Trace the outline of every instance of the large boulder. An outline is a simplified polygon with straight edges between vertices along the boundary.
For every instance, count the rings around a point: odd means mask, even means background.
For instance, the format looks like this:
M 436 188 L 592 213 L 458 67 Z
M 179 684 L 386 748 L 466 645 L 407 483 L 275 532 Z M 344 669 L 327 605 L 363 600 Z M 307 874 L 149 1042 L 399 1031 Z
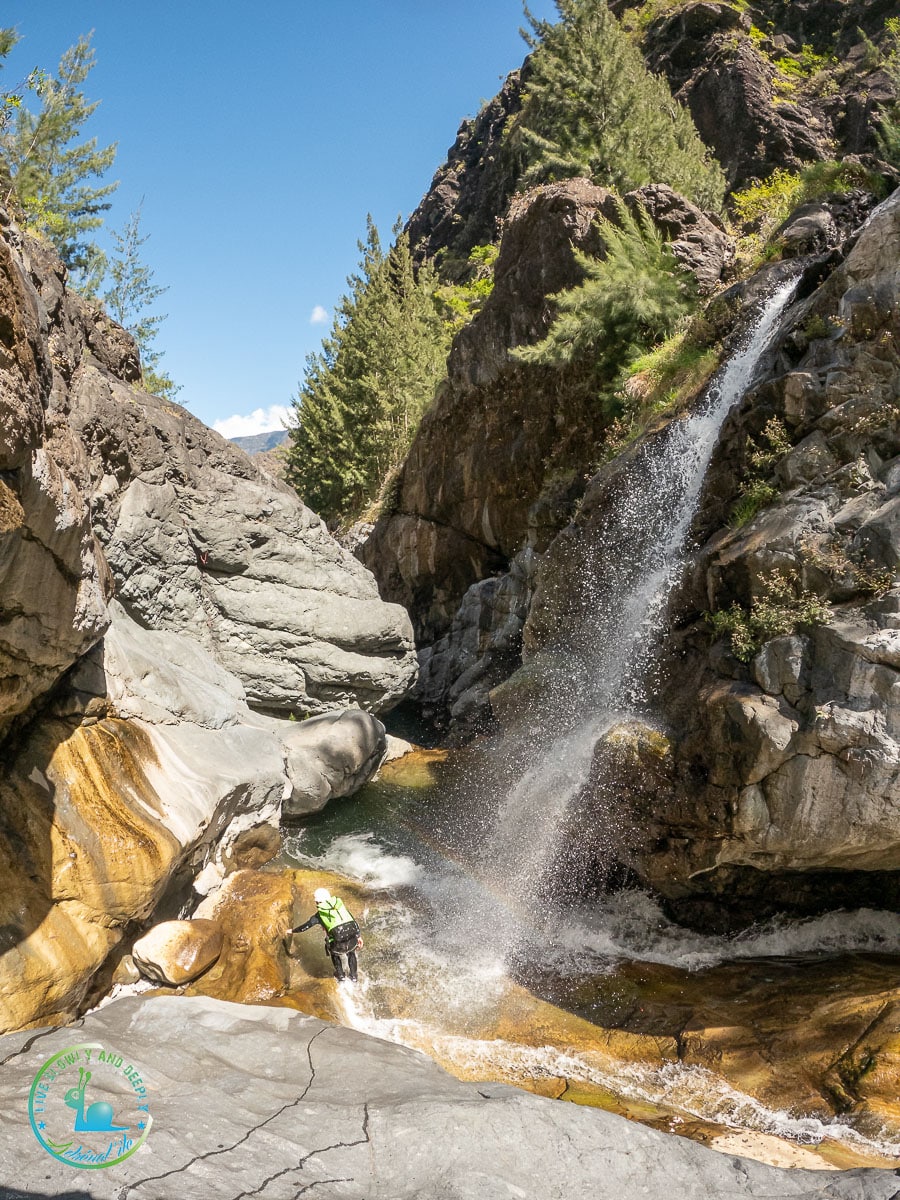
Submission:
M 291 795 L 285 798 L 283 812 L 285 816 L 298 816 L 320 810 L 328 800 L 348 795 L 355 791 L 373 775 L 384 757 L 388 745 L 384 726 L 369 714 L 359 710 L 346 710 L 337 715 L 331 714 L 310 718 L 291 730 L 285 740 L 288 751 L 287 768 L 292 784 Z
M 163 922 L 155 926 L 135 942 L 132 948 L 132 958 L 143 976 L 157 982 L 177 986 L 193 981 L 215 963 L 221 954 L 224 943 L 224 931 L 218 923 L 212 920 L 200 918 L 193 920 L 176 920 Z
M 138 622 L 152 628 L 187 633 L 243 681 L 250 703 L 263 711 L 306 715 L 353 704 L 376 712 L 394 705 L 414 682 L 416 666 L 408 617 L 398 606 L 381 603 L 373 577 L 330 537 L 324 525 L 287 486 L 252 465 L 246 455 L 180 408 L 95 374 L 80 381 L 72 421 L 89 455 L 94 501 L 94 523 L 116 581 L 118 599 Z
M 334 1200 L 477 1200 L 514 1194 L 522 1200 L 555 1200 L 574 1195 L 634 1200 L 662 1192 L 673 1200 L 768 1197 L 803 1200 L 890 1200 L 897 1192 L 893 1170 L 812 1171 L 779 1169 L 709 1149 L 596 1109 L 544 1099 L 501 1084 L 467 1083 L 454 1079 L 420 1053 L 282 1008 L 244 1006 L 205 998 L 156 997 L 118 1000 L 86 1018 L 77 1038 L 120 1053 L 136 1072 L 153 1122 L 145 1144 L 114 1169 L 85 1171 L 76 1186 L 86 1200 L 164 1200 L 243 1193 L 285 1200 L 307 1190 Z M 0 1121 L 0 1173 L 16 1183 L 9 1195 L 72 1196 L 73 1167 L 40 1149 L 24 1115 L 34 1075 L 49 1056 L 73 1044 L 71 1029 L 45 1030 L 0 1041 L 4 1108 Z M 97 1064 L 91 1086 L 99 1090 L 116 1071 Z

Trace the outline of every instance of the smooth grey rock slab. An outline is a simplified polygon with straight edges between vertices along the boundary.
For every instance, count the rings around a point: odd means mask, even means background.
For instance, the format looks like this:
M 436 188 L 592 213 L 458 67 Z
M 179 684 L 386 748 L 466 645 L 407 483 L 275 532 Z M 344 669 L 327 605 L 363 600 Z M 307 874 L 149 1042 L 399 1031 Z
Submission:
M 115 579 L 118 600 L 138 623 L 152 629 L 189 635 L 241 680 L 251 706 L 267 712 L 313 714 L 357 705 L 369 711 L 389 710 L 415 682 L 417 667 L 410 619 L 401 607 L 382 602 L 373 576 L 332 538 L 323 523 L 287 485 L 255 467 L 244 454 L 181 408 L 115 381 L 86 375 L 73 389 L 72 425 L 84 445 L 94 481 L 93 521 Z
M 601 1200 L 732 1200 L 754 1196 L 770 1200 L 890 1200 L 900 1192 L 898 1173 L 885 1170 L 822 1171 L 782 1170 L 720 1153 L 603 1112 L 548 1100 L 502 1085 L 458 1082 L 422 1054 L 284 1009 L 244 1006 L 205 998 L 133 997 L 112 1003 L 72 1027 L 12 1035 L 0 1040 L 0 1198 L 79 1196 L 80 1200 L 291 1200 L 306 1193 L 328 1200 L 572 1200 L 573 1196 Z M 103 1170 L 80 1170 L 55 1161 L 38 1144 L 28 1124 L 27 1097 L 33 1076 L 51 1053 L 83 1041 L 99 1041 L 137 1065 L 148 1087 L 153 1124 L 147 1142 L 125 1163 Z

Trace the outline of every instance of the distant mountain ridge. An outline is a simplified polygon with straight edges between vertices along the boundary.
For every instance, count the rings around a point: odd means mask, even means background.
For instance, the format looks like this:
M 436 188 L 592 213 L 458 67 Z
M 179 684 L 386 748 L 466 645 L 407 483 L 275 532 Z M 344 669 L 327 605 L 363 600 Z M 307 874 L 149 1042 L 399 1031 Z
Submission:
M 228 439 L 249 454 L 261 453 L 273 450 L 284 443 L 288 437 L 288 431 L 283 429 Z

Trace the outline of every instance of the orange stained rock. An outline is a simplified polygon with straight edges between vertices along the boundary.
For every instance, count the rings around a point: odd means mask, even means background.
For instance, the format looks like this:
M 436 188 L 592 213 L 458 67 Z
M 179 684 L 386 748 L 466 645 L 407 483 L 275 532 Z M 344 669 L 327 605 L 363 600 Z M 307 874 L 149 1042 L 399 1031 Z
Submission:
M 62 722 L 47 721 L 29 739 L 17 759 L 17 769 L 0 784 L 0 808 L 5 818 L 0 840 L 0 1032 L 73 1016 L 84 1002 L 93 977 L 121 938 L 123 926 L 130 920 L 146 918 L 168 881 L 181 847 L 160 821 L 161 801 L 144 774 L 143 764 L 156 760 L 151 740 L 134 722 L 110 720 L 74 729 Z
M 55 788 L 54 816 L 51 833 L 53 848 L 53 894 L 55 899 L 76 898 L 86 907 L 94 909 L 99 920 L 114 924 L 148 916 L 166 883 L 181 848 L 176 838 L 162 825 L 160 800 L 147 778 L 142 765 L 156 762 L 154 747 L 148 735 L 134 722 L 109 719 L 75 731 L 57 747 L 48 765 L 47 778 Z
M 260 1003 L 278 1000 L 289 988 L 289 966 L 283 938 L 291 924 L 292 882 L 291 872 L 268 872 L 245 869 L 228 876 L 220 890 L 200 905 L 196 917 L 215 920 L 224 932 L 224 945 L 217 962 L 202 976 L 186 988 L 188 995 L 203 995 L 245 1003 Z

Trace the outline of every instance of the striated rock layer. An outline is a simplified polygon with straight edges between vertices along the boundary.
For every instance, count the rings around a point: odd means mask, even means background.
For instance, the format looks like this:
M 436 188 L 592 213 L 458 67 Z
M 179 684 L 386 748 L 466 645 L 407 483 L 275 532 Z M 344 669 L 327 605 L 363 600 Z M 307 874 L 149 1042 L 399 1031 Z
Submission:
M 372 575 L 336 542 L 294 493 L 181 408 L 144 393 L 136 348 L 129 334 L 68 289 L 63 266 L 43 241 L 21 234 L 0 214 L 0 733 L 4 757 L 0 789 L 0 1029 L 78 1012 L 106 959 L 162 904 L 173 905 L 199 871 L 198 892 L 210 889 L 234 866 L 257 865 L 277 851 L 282 804 L 294 815 L 315 811 L 333 797 L 349 794 L 373 773 L 385 751 L 385 730 L 370 712 L 391 708 L 411 686 L 417 670 L 410 623 L 403 609 L 380 601 Z M 271 714 L 317 717 L 307 722 L 276 721 Z
M 249 710 L 240 683 L 186 636 L 141 630 L 114 604 L 112 626 L 99 651 L 77 666 L 45 719 L 35 724 L 0 778 L 0 949 L 0 1030 L 15 1029 L 49 1016 L 61 1020 L 78 1012 L 108 956 L 164 903 L 177 905 L 190 897 L 192 880 L 197 893 L 211 890 L 230 869 L 263 862 L 277 850 L 282 805 L 298 813 L 318 811 L 332 797 L 347 795 L 371 776 L 385 750 L 384 728 L 373 716 L 355 709 L 301 723 L 274 720 Z

